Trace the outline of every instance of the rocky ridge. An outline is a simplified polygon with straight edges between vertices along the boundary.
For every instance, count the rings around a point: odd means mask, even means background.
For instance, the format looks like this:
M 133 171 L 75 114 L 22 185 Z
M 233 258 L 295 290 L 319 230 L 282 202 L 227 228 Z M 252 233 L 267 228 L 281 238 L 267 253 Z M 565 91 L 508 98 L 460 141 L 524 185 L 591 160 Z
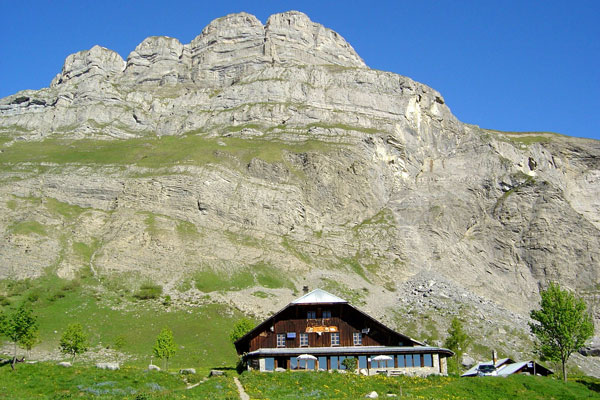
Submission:
M 152 37 L 143 41 L 125 60 L 112 51 L 98 46 L 69 56 L 48 89 L 21 92 L 0 100 L 0 202 L 7 206 L 0 216 L 0 277 L 35 277 L 50 269 L 67 278 L 88 267 L 96 275 L 120 277 L 138 286 L 141 276 L 163 285 L 177 301 L 188 302 L 207 293 L 215 301 L 230 302 L 235 307 L 262 315 L 280 308 L 303 285 L 323 287 L 353 301 L 401 329 L 407 320 L 393 320 L 394 310 L 403 307 L 441 313 L 437 325 L 447 324 L 456 303 L 476 303 L 480 317 L 525 333 L 524 316 L 537 302 L 539 289 L 553 279 L 585 296 L 595 311 L 598 295 L 600 248 L 600 143 L 547 133 L 512 134 L 486 130 L 456 120 L 439 92 L 397 74 L 369 69 L 344 38 L 296 11 L 272 15 L 265 25 L 246 12 L 214 20 L 189 45 L 167 37 Z M 207 273 L 229 280 L 242 275 L 246 283 L 218 292 L 201 285 Z M 424 297 L 415 281 L 438 281 Z M 276 283 L 265 279 L 265 275 L 278 276 Z

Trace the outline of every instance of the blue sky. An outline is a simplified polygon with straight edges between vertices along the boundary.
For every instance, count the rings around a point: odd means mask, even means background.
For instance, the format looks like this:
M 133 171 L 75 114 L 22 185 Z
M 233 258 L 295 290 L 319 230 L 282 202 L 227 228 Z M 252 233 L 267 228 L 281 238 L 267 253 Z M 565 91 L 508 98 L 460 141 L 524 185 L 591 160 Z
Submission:
M 450 108 L 460 120 L 487 128 L 511 131 L 551 131 L 574 136 L 600 138 L 600 1 L 477 1 L 445 0 L 344 2 L 314 1 L 150 1 L 33 1 L 23 2 L 0 0 L 0 98 L 24 89 L 37 89 L 47 86 L 61 68 L 65 58 L 70 54 L 98 44 L 118 52 L 125 58 L 146 36 L 161 35 L 176 37 L 183 43 L 191 41 L 211 20 L 230 13 L 245 11 L 255 15 L 264 23 L 270 14 L 294 9 L 305 12 L 311 19 L 341 33 L 370 67 L 408 76 L 441 92 Z

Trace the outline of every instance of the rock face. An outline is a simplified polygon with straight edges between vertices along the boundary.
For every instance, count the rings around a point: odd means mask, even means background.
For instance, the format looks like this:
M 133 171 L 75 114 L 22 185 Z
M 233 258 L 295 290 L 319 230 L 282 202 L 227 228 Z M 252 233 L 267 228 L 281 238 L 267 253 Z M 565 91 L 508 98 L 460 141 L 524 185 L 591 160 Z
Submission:
M 319 286 L 343 295 L 379 317 L 391 319 L 393 309 L 407 302 L 451 317 L 456 303 L 473 301 L 522 316 L 537 304 L 539 289 L 552 280 L 577 291 L 595 305 L 598 298 L 600 247 L 600 142 L 544 133 L 511 134 L 487 130 L 457 121 L 437 91 L 400 75 L 369 69 L 344 38 L 296 11 L 270 16 L 265 26 L 250 14 L 233 14 L 213 21 L 188 45 L 168 37 L 152 37 L 143 41 L 124 61 L 118 54 L 99 46 L 71 55 L 48 89 L 21 92 L 0 100 L 0 201 L 5 211 L 0 214 L 0 278 L 38 276 L 49 269 L 67 278 L 88 267 L 93 274 L 116 276 L 133 284 L 140 275 L 153 280 L 181 300 L 204 293 L 248 311 L 270 312 L 293 298 L 293 288 Z M 246 284 L 221 288 L 221 295 L 202 283 L 202 273 L 221 277 L 223 283 L 242 275 Z M 248 296 L 258 288 L 279 300 Z M 182 284 L 195 278 L 196 290 Z M 437 285 L 426 283 L 434 275 Z

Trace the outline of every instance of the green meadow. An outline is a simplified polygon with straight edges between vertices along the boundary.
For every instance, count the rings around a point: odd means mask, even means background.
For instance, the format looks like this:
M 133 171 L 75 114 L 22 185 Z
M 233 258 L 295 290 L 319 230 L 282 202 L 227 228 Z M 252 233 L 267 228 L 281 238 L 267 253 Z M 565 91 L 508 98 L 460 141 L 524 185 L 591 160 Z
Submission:
M 211 368 L 235 365 L 238 357 L 228 338 L 228 334 L 236 320 L 242 317 L 240 313 L 223 304 L 205 303 L 175 309 L 170 307 L 166 298 L 162 297 L 149 300 L 140 295 L 140 291 L 133 292 L 118 286 L 115 282 L 96 283 L 91 276 L 70 280 L 64 280 L 50 274 L 34 280 L 0 281 L 0 300 L 6 313 L 23 302 L 27 302 L 33 310 L 39 324 L 39 342 L 33 350 L 56 350 L 62 333 L 69 323 L 81 323 L 89 336 L 90 347 L 93 352 L 104 350 L 117 350 L 128 355 L 126 363 L 137 367 L 148 366 L 156 337 L 163 327 L 169 327 L 173 332 L 178 349 L 170 364 L 174 368 Z M 102 361 L 120 361 L 115 358 Z M 154 363 L 161 366 L 160 361 L 155 359 Z
M 362 376 L 351 374 L 300 371 L 277 373 L 244 372 L 239 378 L 250 398 L 278 400 L 293 399 L 358 399 L 375 390 L 380 398 L 457 400 L 466 399 L 488 400 L 505 399 L 600 399 L 600 380 L 589 378 L 579 378 L 565 383 L 555 378 L 518 375 L 502 378 L 495 377 L 467 378 L 433 376 L 425 378 L 411 377 Z M 162 399 L 216 399 L 230 400 L 239 398 L 233 377 L 238 375 L 233 368 L 224 368 L 225 376 L 208 377 L 208 369 L 200 369 L 196 375 L 181 375 L 174 373 L 148 371 L 140 367 L 127 365 L 116 371 L 101 370 L 89 365 L 78 363 L 69 369 L 50 363 L 20 364 L 14 372 L 8 365 L 0 366 L 0 399 L 124 399 L 139 400 Z
M 499 399 L 595 399 L 600 398 L 600 380 L 571 381 L 566 383 L 553 378 L 517 375 L 506 378 L 491 377 L 477 378 L 466 378 L 434 376 L 425 378 L 413 377 L 362 376 L 351 374 L 320 372 L 289 372 L 269 374 L 254 372 L 246 372 L 239 378 L 252 399 L 358 399 L 375 390 L 382 399 L 391 394 L 393 398 L 410 399 L 445 399 L 449 400 L 470 399 L 484 400 Z
M 203 165 L 211 163 L 222 163 L 234 159 L 244 164 L 256 157 L 268 162 L 281 162 L 285 151 L 297 153 L 312 151 L 326 151 L 334 146 L 323 141 L 309 140 L 292 144 L 258 138 L 246 139 L 227 137 L 213 138 L 192 134 L 180 136 L 152 136 L 140 138 L 112 140 L 84 139 L 77 140 L 71 139 L 51 138 L 40 141 L 21 141 L 2 146 L 3 153 L 0 162 L 0 168 L 10 170 L 21 164 L 31 165 L 52 164 L 60 166 L 67 165 L 103 165 L 126 166 L 134 165 L 147 168 L 171 167 L 177 165 Z
M 124 399 L 139 400 L 162 399 L 198 399 L 231 400 L 240 398 L 232 378 L 227 376 L 214 377 L 203 379 L 207 374 L 186 375 L 172 374 L 163 372 L 149 371 L 133 366 L 126 366 L 116 371 L 101 370 L 91 366 L 76 365 L 70 368 L 66 368 L 49 363 L 19 365 L 14 372 L 8 365 L 0 367 L 0 399 Z

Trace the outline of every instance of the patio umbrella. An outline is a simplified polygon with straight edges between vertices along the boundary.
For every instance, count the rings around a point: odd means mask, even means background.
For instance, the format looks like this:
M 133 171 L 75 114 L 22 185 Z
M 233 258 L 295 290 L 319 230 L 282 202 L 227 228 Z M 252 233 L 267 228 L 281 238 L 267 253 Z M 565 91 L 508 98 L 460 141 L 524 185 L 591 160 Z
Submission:
M 296 357 L 299 360 L 305 360 L 305 368 L 307 371 L 308 367 L 308 360 L 317 360 L 317 357 L 314 356 L 309 354 L 302 354 Z
M 378 363 L 382 361 L 388 361 L 393 360 L 393 358 L 389 356 L 385 355 L 379 355 L 372 358 L 371 361 L 377 361 Z M 378 364 L 379 366 L 381 365 L 379 364 Z

